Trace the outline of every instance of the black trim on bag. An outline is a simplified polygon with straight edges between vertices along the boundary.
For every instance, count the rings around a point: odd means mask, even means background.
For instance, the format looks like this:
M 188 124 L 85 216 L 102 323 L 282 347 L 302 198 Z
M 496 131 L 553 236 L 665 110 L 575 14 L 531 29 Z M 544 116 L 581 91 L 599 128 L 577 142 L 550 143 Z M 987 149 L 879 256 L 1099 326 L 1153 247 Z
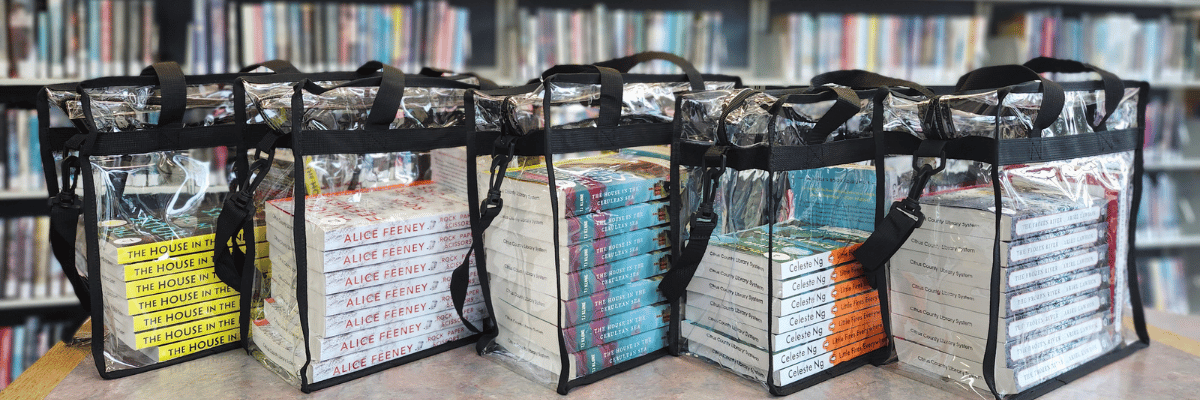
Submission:
M 952 159 L 975 161 L 999 165 L 1013 165 L 1056 161 L 1138 150 L 1138 143 L 1141 136 L 1140 128 L 1127 129 L 1054 137 L 1010 139 L 995 140 L 989 137 L 969 136 L 946 141 L 945 150 L 947 158 Z M 913 155 L 923 141 L 907 133 L 901 132 L 884 132 L 882 135 L 884 151 L 887 155 Z
M 469 127 L 463 126 L 454 126 L 442 128 L 393 129 L 381 131 L 345 130 L 325 130 L 319 135 L 305 137 L 300 141 L 303 148 L 315 150 L 306 152 L 307 155 L 351 154 L 397 152 L 420 152 L 443 148 L 457 147 L 466 145 L 466 137 Z
M 758 145 L 746 147 L 730 147 L 725 152 L 727 167 L 737 170 L 747 170 L 751 169 L 785 171 L 812 169 L 870 160 L 875 156 L 875 138 L 859 138 L 806 146 L 773 146 Z M 679 162 L 680 166 L 703 166 L 704 152 L 713 147 L 711 143 L 686 142 L 682 141 L 674 144 L 680 148 Z

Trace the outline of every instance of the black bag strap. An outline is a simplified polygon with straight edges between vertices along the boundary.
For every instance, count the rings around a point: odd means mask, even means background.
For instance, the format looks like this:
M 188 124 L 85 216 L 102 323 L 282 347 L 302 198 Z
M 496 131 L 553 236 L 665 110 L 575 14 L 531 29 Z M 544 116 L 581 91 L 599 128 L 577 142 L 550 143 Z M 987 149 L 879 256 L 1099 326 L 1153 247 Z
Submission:
M 77 239 L 77 228 L 83 202 L 81 198 L 75 191 L 80 173 L 80 160 L 75 156 L 67 156 L 61 162 L 61 174 L 62 184 L 57 195 L 49 199 L 51 228 L 49 239 L 51 243 L 51 247 L 76 295 L 83 307 L 87 310 L 91 310 L 91 299 L 88 282 L 76 269 L 75 256 L 75 246 Z
M 615 127 L 619 125 L 623 101 L 623 78 L 618 70 L 604 66 L 594 65 L 557 65 L 543 72 L 542 77 L 543 81 L 549 80 L 553 75 L 561 73 L 598 73 L 600 77 L 600 108 L 597 123 L 597 127 Z
M 890 87 L 906 87 L 915 90 L 928 98 L 935 95 L 932 91 L 923 85 L 910 81 L 886 76 L 872 72 L 857 70 L 844 70 L 827 72 L 817 75 L 810 79 L 810 85 L 815 88 L 832 84 L 857 89 L 866 89 Z
M 979 68 L 960 77 L 955 87 L 957 93 L 986 89 L 996 89 L 1028 82 L 1041 80 L 1042 102 L 1030 133 L 1030 137 L 1040 137 L 1042 130 L 1051 126 L 1059 116 L 1065 103 L 1065 94 L 1062 86 L 1051 80 L 1042 77 L 1032 69 L 1021 65 L 999 65 Z
M 1106 130 L 1105 124 L 1107 120 L 1116 110 L 1121 100 L 1124 96 L 1124 83 L 1117 75 L 1093 65 L 1077 61 L 1045 57 L 1036 57 L 1023 65 L 1038 73 L 1054 72 L 1059 73 L 1073 73 L 1092 72 L 1099 75 L 1104 86 L 1105 98 L 1105 113 L 1098 121 L 1088 118 L 1089 124 L 1096 130 Z
M 819 86 L 812 89 L 813 93 L 824 94 L 833 94 L 835 102 L 831 107 L 818 121 L 805 139 L 805 145 L 811 145 L 822 144 L 829 135 L 856 115 L 861 111 L 861 100 L 855 91 L 847 87 L 839 86 Z M 770 138 L 774 138 L 776 133 L 776 121 L 785 104 L 794 103 L 804 95 L 792 94 L 780 98 L 770 107 L 771 120 L 768 124 L 768 134 Z
M 653 60 L 661 60 L 669 62 L 679 67 L 687 77 L 692 91 L 701 91 L 705 89 L 704 80 L 701 73 L 697 70 L 691 62 L 680 56 L 670 53 L 654 51 L 648 51 L 610 60 L 594 63 L 593 65 L 611 68 L 616 70 L 621 73 L 627 73 L 633 68 L 641 63 Z
M 482 90 L 493 90 L 501 87 L 493 81 L 489 79 L 484 78 L 477 74 L 472 72 L 461 72 L 460 75 L 470 76 L 475 78 L 479 83 L 479 88 Z M 424 67 L 420 70 L 419 74 L 423 76 L 434 77 L 446 77 L 455 75 L 455 72 L 450 70 L 432 67 Z
M 288 61 L 280 59 L 275 59 L 247 65 L 239 70 L 240 73 L 248 73 L 260 68 L 266 68 L 276 73 L 300 73 L 301 71 Z
M 398 69 L 378 61 L 369 61 L 361 66 L 356 72 L 363 75 L 367 75 L 379 71 L 381 75 L 378 92 L 367 117 L 366 130 L 387 130 L 394 120 L 403 100 L 405 85 L 405 75 Z M 306 80 L 304 86 L 307 90 L 318 94 L 339 87 L 358 84 L 357 81 L 324 89 L 312 81 Z
M 161 103 L 161 108 L 158 120 L 159 127 L 183 126 L 183 117 L 186 110 L 187 96 L 187 89 L 185 77 L 179 65 L 173 61 L 155 63 L 142 70 L 141 75 L 146 76 L 156 76 L 159 83 Z M 81 95 L 87 95 L 81 91 Z

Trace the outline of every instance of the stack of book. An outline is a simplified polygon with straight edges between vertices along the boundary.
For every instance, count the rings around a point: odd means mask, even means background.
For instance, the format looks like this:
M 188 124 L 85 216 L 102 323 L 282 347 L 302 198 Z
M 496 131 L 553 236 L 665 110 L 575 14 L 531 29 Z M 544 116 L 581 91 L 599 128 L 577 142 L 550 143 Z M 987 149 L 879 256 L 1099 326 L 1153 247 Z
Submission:
M 293 238 L 294 199 L 281 199 L 267 202 L 267 234 L 271 248 L 272 297 L 265 300 L 263 316 L 252 325 L 255 343 L 270 362 L 288 372 L 288 380 L 303 372 L 309 382 L 317 382 L 361 370 L 470 336 L 455 311 L 449 291 L 452 270 L 462 263 L 472 242 L 466 201 L 427 183 L 412 186 L 397 186 L 306 197 L 304 228 L 305 247 L 300 250 L 307 260 L 307 281 L 297 282 L 296 251 Z M 487 315 L 477 277 L 472 277 L 463 314 L 476 325 Z M 307 292 L 307 307 L 301 310 L 297 301 L 298 290 Z M 301 312 L 306 313 L 308 334 L 305 340 L 300 325 Z M 310 357 L 306 355 L 304 340 L 308 341 Z
M 862 277 L 863 269 L 851 254 L 867 238 L 867 232 L 841 227 L 811 225 L 794 219 L 771 226 L 762 226 L 726 235 L 715 236 L 689 285 L 681 330 L 691 352 L 714 361 L 739 373 L 776 386 L 784 386 L 885 346 L 887 342 L 877 295 Z
M 891 260 L 891 322 L 900 361 L 941 376 L 966 381 L 982 389 L 988 389 L 982 378 L 990 322 L 994 319 L 998 327 L 995 372 L 997 388 L 1001 393 L 1018 393 L 1111 350 L 1119 339 L 1114 322 L 1110 239 L 1110 224 L 1115 224 L 1108 203 L 1099 198 L 1072 199 L 1062 195 L 1026 190 L 1017 197 L 1002 196 L 1003 212 L 997 226 L 994 190 L 989 186 L 953 190 L 926 196 L 921 200 L 926 219 Z M 991 287 L 994 260 L 1000 264 L 999 287 Z M 993 294 L 999 297 L 999 308 L 993 310 L 990 304 Z M 993 247 L 998 235 L 1000 242 L 998 248 Z
M 210 197 L 195 214 L 165 219 L 158 218 L 147 212 L 132 218 L 100 221 L 100 264 L 105 313 L 104 326 L 118 344 L 112 352 L 132 365 L 143 365 L 170 360 L 228 343 L 236 343 L 240 338 L 239 312 L 240 304 L 238 292 L 220 281 L 214 272 L 212 254 L 214 239 L 213 229 L 221 207 L 217 197 Z M 76 248 L 76 264 L 82 267 L 87 265 L 85 241 L 80 240 Z
M 562 370 L 560 342 L 565 343 L 568 376 L 559 377 L 569 381 L 665 348 L 670 309 L 657 288 L 661 275 L 669 268 L 668 204 L 665 200 L 669 163 L 663 159 L 618 155 L 610 155 L 559 162 L 553 167 L 557 190 L 549 190 L 546 167 L 538 166 L 510 171 L 502 187 L 505 206 L 484 237 L 496 323 L 500 332 L 497 342 L 517 359 L 528 362 L 549 374 L 558 375 Z M 557 210 L 550 208 L 551 193 L 557 197 Z

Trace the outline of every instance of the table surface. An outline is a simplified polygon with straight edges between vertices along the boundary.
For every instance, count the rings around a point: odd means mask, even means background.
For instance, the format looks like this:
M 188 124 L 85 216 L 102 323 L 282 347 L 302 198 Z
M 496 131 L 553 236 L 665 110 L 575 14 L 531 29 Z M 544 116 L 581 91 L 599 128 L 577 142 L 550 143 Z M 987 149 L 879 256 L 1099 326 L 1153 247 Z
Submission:
M 3 393 L 13 394 L 54 399 L 107 398 L 134 399 L 159 399 L 186 396 L 207 399 L 245 398 L 274 399 L 310 398 L 314 399 L 381 398 L 483 398 L 560 399 L 556 392 L 520 377 L 492 360 L 475 355 L 470 345 L 307 395 L 288 385 L 242 351 L 233 351 L 125 378 L 107 381 L 100 378 L 86 348 L 72 348 L 59 345 Z M 1048 394 L 1046 399 L 1109 398 L 1170 399 L 1197 398 L 1200 388 L 1200 317 L 1149 312 L 1153 345 Z M 664 357 L 632 370 L 571 391 L 570 399 L 642 398 L 647 399 L 724 399 L 772 398 L 763 387 L 691 357 Z M 944 390 L 907 378 L 895 364 L 883 367 L 866 366 L 788 397 L 811 399 L 860 398 L 895 399 L 918 398 L 923 400 L 979 398 L 963 390 Z M 55 371 L 64 354 L 74 355 L 75 364 L 66 363 Z M 43 392 L 29 388 L 41 385 Z

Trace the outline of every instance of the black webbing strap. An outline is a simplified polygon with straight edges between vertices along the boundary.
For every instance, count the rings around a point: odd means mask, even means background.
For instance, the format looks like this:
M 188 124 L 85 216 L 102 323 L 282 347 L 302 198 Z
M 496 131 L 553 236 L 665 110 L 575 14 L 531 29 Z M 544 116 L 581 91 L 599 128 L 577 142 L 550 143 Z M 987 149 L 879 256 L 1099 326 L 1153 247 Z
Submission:
M 704 78 L 700 72 L 688 61 L 684 58 L 671 53 L 652 51 L 648 51 L 628 56 L 595 63 L 592 65 L 611 68 L 623 73 L 628 73 L 632 68 L 641 63 L 653 60 L 661 60 L 669 62 L 679 67 L 685 74 L 693 91 L 700 91 L 705 90 Z
M 600 97 L 599 114 L 597 121 L 597 127 L 614 127 L 619 125 L 623 101 L 623 79 L 620 72 L 612 68 L 594 65 L 557 65 L 543 72 L 542 77 L 544 82 L 554 74 L 565 73 L 598 73 L 600 77 Z
M 737 170 L 751 170 L 749 169 L 788 171 L 809 169 L 872 160 L 875 152 L 875 141 L 872 137 L 837 141 L 811 146 L 796 145 L 792 146 L 771 146 L 759 145 L 743 147 L 730 147 L 725 150 L 727 168 Z M 682 150 L 677 158 L 680 165 L 687 166 L 701 166 L 704 162 L 704 154 L 711 145 L 706 143 L 686 142 L 673 144 Z
M 266 68 L 276 73 L 300 73 L 301 71 L 288 61 L 280 59 L 275 59 L 247 65 L 239 70 L 240 73 L 248 73 L 260 68 Z
M 356 71 L 360 74 L 365 75 L 379 70 L 382 76 L 377 93 L 367 117 L 366 130 L 387 130 L 395 119 L 403 100 L 405 84 L 405 76 L 400 70 L 378 61 L 368 61 Z M 319 89 L 309 89 L 315 93 L 321 93 Z
M 725 170 L 725 151 L 729 147 L 719 145 L 710 147 L 704 157 L 701 196 L 701 201 L 696 212 L 692 216 L 689 222 L 689 239 L 680 252 L 679 259 L 674 261 L 672 266 L 663 277 L 658 286 L 665 298 L 674 304 L 682 297 L 706 252 L 712 234 L 717 224 L 718 218 L 714 209 L 714 203 L 721 176 Z
M 873 288 L 878 288 L 880 283 L 886 279 L 886 270 L 882 267 L 890 258 L 908 239 L 912 232 L 921 225 L 924 219 L 919 200 L 931 177 L 945 169 L 946 163 L 945 146 L 947 142 L 942 140 L 924 140 L 914 153 L 913 160 L 914 178 L 907 197 L 892 204 L 888 213 L 876 226 L 875 230 L 854 253 L 855 258 L 864 266 L 864 277 Z M 940 162 L 936 167 L 931 164 L 918 164 L 921 157 L 940 157 Z
M 1106 130 L 1106 121 L 1116 110 L 1124 96 L 1124 83 L 1118 76 L 1108 71 L 1083 62 L 1046 57 L 1037 57 L 1025 63 L 1024 66 L 1038 73 L 1052 72 L 1063 73 L 1074 73 L 1093 72 L 1099 75 L 1104 86 L 1105 98 L 1105 114 L 1096 122 L 1089 115 L 1088 122 L 1096 131 Z
M 832 84 L 857 89 L 865 89 L 889 87 L 907 87 L 917 91 L 927 97 L 935 95 L 931 90 L 920 84 L 906 80 L 894 78 L 863 70 L 843 70 L 828 72 L 817 75 L 810 79 L 810 86 L 819 87 Z
M 223 203 L 214 233 L 214 271 L 218 278 L 231 287 L 247 289 L 242 283 L 256 258 L 255 245 L 259 240 L 254 233 L 254 217 L 257 211 L 254 201 L 254 193 L 267 176 L 274 161 L 276 142 L 281 136 L 272 131 L 265 135 L 256 148 L 255 160 L 231 187 L 232 192 Z M 242 234 L 242 244 L 246 244 L 244 253 L 237 243 L 233 243 L 239 230 Z M 260 157 L 266 152 L 267 158 Z
M 91 310 L 89 288 L 87 282 L 75 268 L 75 246 L 77 239 L 78 220 L 81 213 L 82 200 L 75 191 L 80 172 L 79 159 L 75 156 L 68 156 L 61 161 L 61 176 L 62 184 L 57 195 L 49 199 L 51 228 L 50 235 L 51 248 L 62 267 L 66 276 L 82 305 L 86 310 Z
M 184 75 L 178 64 L 174 62 L 159 62 L 145 68 L 140 74 L 144 76 L 156 76 L 159 82 L 161 108 L 158 120 L 157 126 L 161 127 L 176 126 L 182 127 L 184 113 L 186 109 L 187 97 L 187 88 Z
M 516 143 L 520 137 L 503 133 L 496 141 L 493 148 L 487 196 L 481 203 L 479 210 L 478 224 L 472 226 L 473 230 L 481 235 L 490 225 L 499 214 L 503 206 L 501 187 L 514 154 Z M 469 276 L 470 262 L 478 247 L 482 251 L 482 243 L 473 243 L 462 264 L 453 271 L 451 278 L 450 289 L 455 308 L 464 325 L 473 332 L 479 333 L 483 330 L 476 327 L 465 318 L 463 311 L 467 290 L 469 286 Z M 476 161 L 469 156 L 467 162 L 472 163 Z M 487 279 L 482 274 L 479 279 Z
M 823 143 L 829 135 L 861 111 L 861 100 L 855 91 L 847 87 L 837 86 L 822 86 L 813 88 L 812 93 L 833 93 L 835 102 L 817 122 L 804 140 L 804 145 L 814 145 Z M 770 108 L 771 120 L 768 124 L 768 137 L 775 138 L 776 125 L 775 121 L 786 104 L 793 103 L 799 95 L 788 95 L 778 99 Z
M 1041 131 L 1051 126 L 1059 116 L 1065 103 L 1065 94 L 1062 86 L 1051 80 L 1042 78 L 1038 73 L 1027 67 L 1020 65 L 999 65 L 979 68 L 961 76 L 956 85 L 956 92 L 962 92 L 975 90 L 1001 88 L 1041 79 L 1042 89 L 1042 102 L 1035 119 L 1033 129 L 1030 133 L 1031 138 L 1041 136 Z
M 726 169 L 726 152 L 731 148 L 726 121 L 730 113 L 742 107 L 748 98 L 762 93 L 756 90 L 744 90 L 729 101 L 721 114 L 716 131 L 715 144 L 706 149 L 700 166 L 704 173 L 701 179 L 701 200 L 696 211 L 689 220 L 688 241 L 681 249 L 677 260 L 673 260 L 672 265 L 658 285 L 660 291 L 666 299 L 674 304 L 682 297 L 706 252 L 712 233 L 716 227 L 718 216 L 715 212 L 714 203 L 721 176 Z
M 446 77 L 452 79 L 454 79 L 455 72 L 450 70 L 432 67 L 424 67 L 419 71 L 419 75 L 431 77 Z M 489 79 L 484 78 L 477 74 L 472 72 L 461 72 L 459 76 L 469 76 L 475 78 L 478 82 L 479 89 L 484 90 L 493 90 L 501 87 L 493 81 Z

